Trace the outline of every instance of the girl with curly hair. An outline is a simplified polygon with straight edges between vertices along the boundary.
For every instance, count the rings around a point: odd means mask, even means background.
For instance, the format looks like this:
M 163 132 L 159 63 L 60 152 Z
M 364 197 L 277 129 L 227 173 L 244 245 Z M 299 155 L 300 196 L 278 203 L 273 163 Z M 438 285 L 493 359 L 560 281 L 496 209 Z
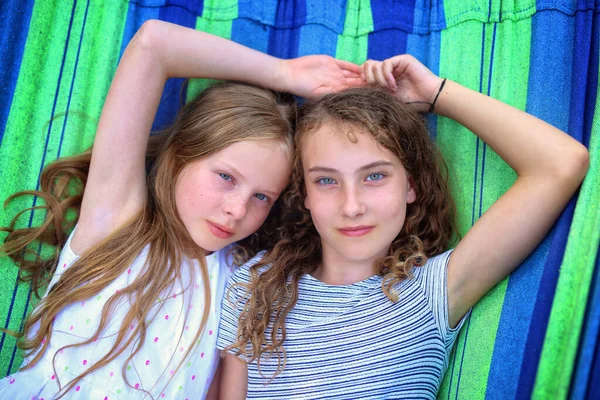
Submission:
M 217 346 L 226 350 L 221 391 L 224 399 L 323 399 L 435 398 L 457 334 L 474 304 L 524 260 L 546 234 L 583 179 L 588 167 L 588 150 L 565 133 L 528 114 L 448 80 L 440 79 L 410 55 L 400 55 L 382 62 L 368 61 L 363 66 L 362 76 L 369 83 L 383 88 L 355 88 L 308 103 L 301 109 L 295 139 L 296 149 L 291 186 L 285 197 L 285 222 L 280 229 L 281 241 L 234 273 L 225 296 Z M 460 241 L 454 227 L 454 207 L 448 188 L 444 164 L 428 135 L 420 111 L 432 111 L 461 123 L 482 139 L 517 172 L 516 182 L 475 224 Z
M 30 281 L 36 293 L 49 283 L 49 289 L 28 318 L 19 345 L 27 354 L 21 370 L 0 382 L 0 399 L 77 399 L 205 398 L 220 359 L 215 347 L 222 295 L 234 261 L 230 256 L 234 242 L 239 244 L 232 257 L 244 261 L 272 243 L 273 225 L 279 225 L 278 212 L 270 212 L 288 182 L 291 167 L 295 105 L 274 92 L 255 85 L 308 97 L 342 89 L 361 81 L 359 66 L 320 55 L 283 61 L 215 36 L 160 21 L 148 21 L 140 28 L 124 52 L 102 110 L 92 151 L 51 163 L 41 176 L 41 191 L 24 192 L 11 196 L 36 195 L 45 201 L 46 219 L 42 226 L 24 227 L 19 217 L 29 210 L 16 214 L 0 249 L 19 265 L 22 279 Z M 173 126 L 153 137 L 148 136 L 167 79 L 173 77 L 197 77 L 242 81 L 247 83 L 222 83 L 207 90 L 183 108 Z M 53 250 L 45 260 L 37 256 L 41 245 Z

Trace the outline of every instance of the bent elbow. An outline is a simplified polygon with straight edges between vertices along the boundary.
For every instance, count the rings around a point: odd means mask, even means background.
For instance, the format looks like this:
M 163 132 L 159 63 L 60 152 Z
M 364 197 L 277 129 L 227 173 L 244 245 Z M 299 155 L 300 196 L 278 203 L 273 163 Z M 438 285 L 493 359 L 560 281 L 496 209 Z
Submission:
M 582 144 L 578 143 L 575 149 L 569 155 L 570 161 L 568 164 L 567 173 L 568 171 L 569 176 L 579 184 L 582 182 L 589 168 L 590 162 L 590 157 L 588 149 Z
M 564 151 L 553 169 L 552 175 L 561 187 L 565 187 L 565 184 L 575 190 L 582 182 L 589 168 L 590 161 L 588 149 L 580 143 L 576 143 L 575 145 Z
M 149 51 L 155 46 L 157 41 L 161 37 L 160 32 L 164 23 L 163 21 L 150 19 L 144 22 L 135 34 L 130 43 L 130 45 L 138 49 Z

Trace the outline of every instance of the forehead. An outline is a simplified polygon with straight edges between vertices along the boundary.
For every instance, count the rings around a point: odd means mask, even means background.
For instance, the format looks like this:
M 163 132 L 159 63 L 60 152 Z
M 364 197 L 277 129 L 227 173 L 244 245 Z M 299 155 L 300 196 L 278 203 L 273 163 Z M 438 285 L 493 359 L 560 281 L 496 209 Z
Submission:
M 236 142 L 209 156 L 202 160 L 206 166 L 224 168 L 224 172 L 231 173 L 233 172 L 226 169 L 231 167 L 243 175 L 243 178 L 258 186 L 280 191 L 287 183 L 291 166 L 291 150 L 285 143 L 276 141 L 264 140 L 246 140 Z
M 385 160 L 394 163 L 401 161 L 388 149 L 379 144 L 369 132 L 358 126 L 347 124 L 324 123 L 316 130 L 306 135 L 301 144 L 302 163 L 306 169 L 317 164 L 325 166 L 339 162 L 347 163 L 358 166 L 380 160 Z

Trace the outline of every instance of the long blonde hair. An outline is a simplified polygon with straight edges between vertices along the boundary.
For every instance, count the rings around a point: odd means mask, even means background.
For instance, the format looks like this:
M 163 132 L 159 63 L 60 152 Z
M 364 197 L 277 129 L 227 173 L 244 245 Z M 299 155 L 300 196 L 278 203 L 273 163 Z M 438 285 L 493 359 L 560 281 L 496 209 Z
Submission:
M 412 204 L 408 204 L 406 219 L 399 234 L 390 245 L 387 255 L 376 263 L 377 272 L 382 278 L 382 290 L 391 301 L 398 300 L 394 286 L 411 275 L 412 268 L 425 264 L 427 258 L 441 253 L 456 236 L 455 221 L 455 208 L 447 183 L 447 168 L 438 150 L 428 135 L 423 118 L 409 106 L 400 102 L 383 89 L 369 88 L 354 88 L 305 103 L 300 110 L 295 137 L 295 154 L 290 186 L 284 197 L 286 217 L 280 229 L 281 240 L 259 262 L 250 268 L 251 281 L 247 284 L 241 284 L 246 301 L 238 323 L 237 341 L 225 350 L 233 349 L 250 361 L 257 360 L 260 371 L 261 356 L 276 356 L 278 366 L 275 376 L 284 370 L 286 357 L 283 345 L 286 337 L 285 319 L 298 300 L 298 284 L 301 277 L 314 271 L 321 262 L 322 256 L 321 239 L 313 224 L 310 213 L 303 204 L 306 194 L 302 163 L 302 145 L 305 138 L 325 123 L 354 127 L 375 139 L 377 143 L 397 156 L 414 182 L 417 198 Z M 349 135 L 350 140 L 356 141 L 356 137 Z
M 60 398 L 82 378 L 109 363 L 131 345 L 135 347 L 127 362 L 137 354 L 144 342 L 150 311 L 156 304 L 156 297 L 169 290 L 181 276 L 183 256 L 199 260 L 201 278 L 204 283 L 204 308 L 200 327 L 193 342 L 197 342 L 206 324 L 210 307 L 210 291 L 208 273 L 203 251 L 195 245 L 180 219 L 176 209 L 174 188 L 177 176 L 187 164 L 215 153 L 233 143 L 245 140 L 271 140 L 280 142 L 291 150 L 295 106 L 292 99 L 255 86 L 238 83 L 222 83 L 206 90 L 183 108 L 170 128 L 151 137 L 147 152 L 147 201 L 141 210 L 122 226 L 85 253 L 65 271 L 27 319 L 18 346 L 33 358 L 23 369 L 31 368 L 41 359 L 51 339 L 53 322 L 56 315 L 69 304 L 84 301 L 96 295 L 111 282 L 124 273 L 141 251 L 149 245 L 148 258 L 145 267 L 133 282 L 108 299 L 102 311 L 99 327 L 91 338 L 65 347 L 82 347 L 96 340 L 106 327 L 115 308 L 121 299 L 135 298 L 134 302 L 125 315 L 111 350 L 81 375 L 62 388 Z M 45 201 L 46 219 L 40 227 L 17 228 L 17 219 L 28 209 L 16 214 L 9 227 L 0 228 L 8 234 L 0 250 L 12 258 L 20 268 L 19 275 L 21 280 L 30 282 L 36 297 L 55 271 L 60 252 L 77 221 L 91 158 L 91 149 L 84 153 L 56 161 L 45 168 L 41 176 L 41 190 L 16 193 L 7 200 L 26 195 L 38 196 Z M 276 205 L 261 230 L 240 242 L 236 256 L 239 263 L 252 256 L 261 248 L 273 245 L 279 209 Z M 54 248 L 53 254 L 44 260 L 36 253 L 40 243 Z M 31 330 L 39 322 L 39 331 Z M 181 362 L 190 354 L 190 347 Z M 127 381 L 123 364 L 123 378 Z

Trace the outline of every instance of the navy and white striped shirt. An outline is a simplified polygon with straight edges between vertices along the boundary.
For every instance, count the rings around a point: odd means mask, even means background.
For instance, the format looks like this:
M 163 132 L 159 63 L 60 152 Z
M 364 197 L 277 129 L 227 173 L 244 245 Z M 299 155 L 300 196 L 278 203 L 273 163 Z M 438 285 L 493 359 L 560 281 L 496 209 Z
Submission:
M 415 268 L 413 278 L 404 280 L 396 286 L 400 299 L 393 304 L 381 290 L 382 277 L 375 276 L 354 284 L 343 286 L 328 285 L 307 274 L 300 279 L 298 302 L 286 319 L 287 336 L 284 345 L 287 357 L 285 370 L 269 383 L 277 368 L 277 359 L 263 357 L 260 364 L 262 375 L 258 372 L 256 360 L 248 365 L 248 399 L 435 399 L 445 371 L 453 344 L 465 318 L 453 329 L 449 328 L 446 289 L 446 268 L 451 250 L 429 260 L 424 266 Z M 234 305 L 224 297 L 217 345 L 221 349 L 233 343 L 237 335 L 237 323 L 244 302 Z M 256 262 L 256 258 L 234 273 L 228 284 L 228 289 L 233 283 L 250 281 L 249 267 Z M 246 293 L 239 285 L 230 291 L 230 299 L 236 301 Z

